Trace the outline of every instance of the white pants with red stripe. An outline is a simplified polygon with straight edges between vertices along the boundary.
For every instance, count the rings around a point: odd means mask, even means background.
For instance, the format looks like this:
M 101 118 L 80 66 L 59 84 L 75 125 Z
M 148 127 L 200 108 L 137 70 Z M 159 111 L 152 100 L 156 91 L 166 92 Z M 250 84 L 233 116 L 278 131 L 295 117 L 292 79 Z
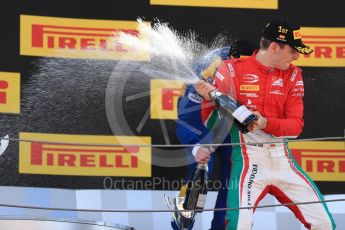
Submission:
M 273 145 L 254 146 L 248 145 L 241 148 L 234 149 L 232 158 L 231 185 L 237 184 L 236 188 L 229 187 L 228 200 L 228 207 L 240 207 L 257 206 L 262 198 L 268 193 L 274 195 L 280 203 L 287 203 L 310 202 L 323 200 L 322 196 L 314 183 L 297 164 L 291 156 L 285 144 L 277 144 Z M 335 228 L 334 222 L 325 203 L 317 203 L 312 204 L 288 206 L 307 229 L 319 229 L 326 230 Z M 252 215 L 256 209 L 239 209 L 241 210 L 228 211 L 226 221 L 227 225 L 227 229 L 237 229 L 244 230 L 251 229 L 252 225 Z

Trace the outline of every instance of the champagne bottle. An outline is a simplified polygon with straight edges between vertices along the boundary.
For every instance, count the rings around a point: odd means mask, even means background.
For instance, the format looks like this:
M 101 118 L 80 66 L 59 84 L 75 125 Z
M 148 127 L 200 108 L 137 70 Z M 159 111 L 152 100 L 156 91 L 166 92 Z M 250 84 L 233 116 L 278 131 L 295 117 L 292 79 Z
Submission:
M 223 116 L 229 119 L 230 116 L 234 118 L 234 123 L 237 128 L 243 133 L 248 133 L 249 131 L 248 127 L 250 123 L 257 119 L 257 118 L 246 106 L 242 105 L 233 98 L 231 96 L 225 95 L 219 92 L 219 91 L 214 90 L 209 93 L 211 98 L 212 98 Z
M 185 200 L 184 201 L 183 208 L 186 210 L 192 210 L 203 209 L 205 204 L 207 193 L 207 189 L 208 173 L 207 164 L 198 164 L 196 169 L 193 174 L 192 178 L 188 183 Z

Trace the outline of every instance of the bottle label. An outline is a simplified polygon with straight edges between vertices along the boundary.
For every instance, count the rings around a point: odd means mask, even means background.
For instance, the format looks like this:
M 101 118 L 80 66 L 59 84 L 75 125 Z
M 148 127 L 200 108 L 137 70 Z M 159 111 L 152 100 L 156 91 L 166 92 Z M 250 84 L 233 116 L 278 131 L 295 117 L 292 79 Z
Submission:
M 198 208 L 204 208 L 205 203 L 206 199 L 206 196 L 208 195 L 204 194 L 199 194 L 196 206 Z
M 247 117 L 248 117 L 253 114 L 252 113 L 246 106 L 243 105 L 241 106 L 235 110 L 232 114 L 233 117 L 237 119 L 240 123 L 243 123 Z

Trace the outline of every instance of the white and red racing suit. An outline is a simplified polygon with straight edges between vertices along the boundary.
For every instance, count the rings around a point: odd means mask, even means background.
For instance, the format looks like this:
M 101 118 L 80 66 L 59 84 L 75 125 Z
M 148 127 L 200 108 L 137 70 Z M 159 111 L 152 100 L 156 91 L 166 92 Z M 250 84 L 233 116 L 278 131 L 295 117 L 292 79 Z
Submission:
M 240 133 L 233 125 L 231 132 L 231 138 L 233 143 L 256 142 L 268 142 L 281 141 L 281 138 L 296 137 L 301 133 L 303 126 L 303 102 L 304 90 L 301 69 L 291 64 L 289 68 L 285 71 L 264 66 L 255 59 L 256 52 L 250 58 L 226 60 L 221 65 L 215 75 L 214 85 L 221 93 L 230 94 L 234 87 L 236 93 L 235 97 L 242 104 L 253 110 L 260 112 L 268 121 L 266 128 L 245 134 Z M 253 206 L 257 206 L 260 200 L 268 193 L 274 195 L 280 203 L 319 201 L 323 199 L 317 187 L 295 161 L 290 152 L 287 145 L 282 143 L 271 144 L 262 144 L 233 146 L 232 163 L 228 194 L 227 206 L 231 208 Z M 317 203 L 315 204 L 288 206 L 307 229 L 332 229 L 336 227 L 325 203 Z M 226 221 L 227 229 L 251 229 L 252 223 L 252 215 L 255 209 L 248 209 L 232 210 L 227 212 Z M 212 123 L 219 115 L 216 107 L 210 107 L 208 102 L 204 100 L 202 112 L 202 118 L 205 124 Z

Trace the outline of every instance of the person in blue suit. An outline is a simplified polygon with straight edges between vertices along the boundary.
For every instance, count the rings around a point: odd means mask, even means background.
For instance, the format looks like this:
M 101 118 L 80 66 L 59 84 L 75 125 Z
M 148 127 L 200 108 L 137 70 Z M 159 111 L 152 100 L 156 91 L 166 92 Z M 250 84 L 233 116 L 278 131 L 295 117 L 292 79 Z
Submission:
M 209 143 L 210 138 L 214 138 L 208 129 L 204 125 L 200 116 L 202 97 L 196 92 L 193 83 L 186 86 L 185 94 L 178 99 L 178 119 L 176 127 L 176 134 L 181 144 L 192 144 L 195 146 L 187 148 L 188 173 L 185 179 L 187 181 L 192 175 L 198 163 L 208 163 L 208 167 L 210 174 L 212 173 L 214 157 L 219 158 L 220 165 L 219 172 L 219 183 L 213 183 L 220 185 L 215 205 L 215 208 L 226 208 L 227 190 L 227 184 L 229 180 L 230 168 L 230 158 L 231 146 L 221 146 L 216 149 L 213 155 L 209 153 L 214 149 L 198 145 L 204 143 Z M 197 76 L 211 83 L 213 82 L 213 76 L 221 62 L 229 58 L 238 58 L 242 56 L 249 56 L 259 47 L 250 41 L 242 39 L 238 39 L 231 43 L 230 47 L 225 47 L 213 50 L 204 56 L 194 64 L 193 68 Z M 225 229 L 225 219 L 226 211 L 215 211 L 211 225 L 211 230 Z M 229 134 L 222 136 L 223 143 L 230 143 L 231 141 Z M 174 230 L 180 229 L 173 219 L 172 224 Z M 181 187 L 180 194 L 184 194 L 187 185 Z M 211 158 L 200 161 L 207 155 Z

